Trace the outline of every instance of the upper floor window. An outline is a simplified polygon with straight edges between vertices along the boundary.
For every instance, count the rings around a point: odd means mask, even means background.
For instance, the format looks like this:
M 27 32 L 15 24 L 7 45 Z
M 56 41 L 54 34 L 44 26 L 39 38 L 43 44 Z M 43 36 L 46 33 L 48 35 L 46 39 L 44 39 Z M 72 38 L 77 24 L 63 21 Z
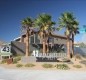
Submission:
M 33 44 L 34 42 L 34 36 L 32 36 L 34 35 L 30 36 L 30 43 Z

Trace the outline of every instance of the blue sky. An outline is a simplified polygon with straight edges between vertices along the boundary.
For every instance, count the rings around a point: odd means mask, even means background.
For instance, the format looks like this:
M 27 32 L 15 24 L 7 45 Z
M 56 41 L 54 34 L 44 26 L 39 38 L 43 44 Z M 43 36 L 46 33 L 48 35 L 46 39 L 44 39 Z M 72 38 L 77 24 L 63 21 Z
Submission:
M 62 13 L 68 11 L 73 12 L 79 22 L 79 26 L 80 28 L 84 25 L 86 24 L 86 0 L 0 0 L 0 39 L 4 40 L 5 41 L 9 42 L 15 38 L 19 36 L 20 36 L 21 21 L 22 19 L 27 17 L 29 16 L 33 18 L 35 18 L 39 15 L 37 14 L 43 13 L 47 13 L 51 15 L 52 15 L 52 19 L 58 23 L 58 19 L 61 14 Z M 75 40 L 77 41 L 81 41 L 83 34 L 78 34 L 80 35 L 76 35 Z M 62 35 L 62 31 L 60 31 L 61 33 Z

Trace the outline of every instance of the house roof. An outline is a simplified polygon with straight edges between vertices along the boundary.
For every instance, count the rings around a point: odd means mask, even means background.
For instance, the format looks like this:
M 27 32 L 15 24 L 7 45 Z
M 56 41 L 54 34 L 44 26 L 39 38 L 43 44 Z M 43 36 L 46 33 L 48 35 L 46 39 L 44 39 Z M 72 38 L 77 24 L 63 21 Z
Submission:
M 50 36 L 57 38 L 63 39 L 67 39 L 68 38 L 64 35 L 65 36 L 53 33 L 51 33 Z M 33 36 L 33 34 L 38 32 L 38 29 L 33 29 L 31 33 Z M 22 37 L 17 37 L 19 38 L 15 38 L 14 41 L 17 40 L 18 40 Z M 26 37 L 25 33 L 21 36 Z M 70 40 L 72 40 L 71 37 Z
M 65 39 L 67 39 L 67 37 L 62 35 L 56 34 L 52 34 L 50 35 L 56 38 Z M 70 40 L 72 40 L 71 37 Z

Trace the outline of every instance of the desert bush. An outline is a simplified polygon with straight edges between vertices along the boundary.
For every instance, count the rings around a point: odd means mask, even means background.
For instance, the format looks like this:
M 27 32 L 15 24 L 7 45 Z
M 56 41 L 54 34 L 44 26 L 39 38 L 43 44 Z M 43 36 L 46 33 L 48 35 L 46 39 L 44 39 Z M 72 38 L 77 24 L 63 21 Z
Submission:
M 13 58 L 17 60 L 15 61 L 20 61 L 21 60 L 21 56 L 20 56 Z
M 53 65 L 51 64 L 43 64 L 42 67 L 47 68 L 53 68 Z
M 3 59 L 1 62 L 1 64 L 3 64 L 7 62 L 6 59 Z
M 80 65 L 73 65 L 73 67 L 78 68 L 82 68 L 82 66 Z
M 13 60 L 13 64 L 19 63 L 17 62 L 21 60 L 21 56 L 17 56 L 19 57 L 15 57 Z
M 86 55 L 82 55 L 84 56 L 82 57 L 86 59 Z
M 61 69 L 65 70 L 69 69 L 68 65 L 66 64 L 58 64 L 55 66 L 57 69 Z
M 15 64 L 19 62 L 15 59 L 13 59 L 13 64 Z
M 30 63 L 28 64 L 26 64 L 25 67 L 34 67 L 35 65 Z
M 17 64 L 16 67 L 20 68 L 20 67 L 24 66 L 21 64 Z

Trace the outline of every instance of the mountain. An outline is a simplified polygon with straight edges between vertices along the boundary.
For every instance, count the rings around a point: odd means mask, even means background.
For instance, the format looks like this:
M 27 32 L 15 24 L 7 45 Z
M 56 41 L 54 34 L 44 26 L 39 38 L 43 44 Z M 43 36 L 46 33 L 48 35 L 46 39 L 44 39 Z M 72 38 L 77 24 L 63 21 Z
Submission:
M 3 43 L 4 44 L 7 43 L 2 40 L 0 40 L 0 47 Z

